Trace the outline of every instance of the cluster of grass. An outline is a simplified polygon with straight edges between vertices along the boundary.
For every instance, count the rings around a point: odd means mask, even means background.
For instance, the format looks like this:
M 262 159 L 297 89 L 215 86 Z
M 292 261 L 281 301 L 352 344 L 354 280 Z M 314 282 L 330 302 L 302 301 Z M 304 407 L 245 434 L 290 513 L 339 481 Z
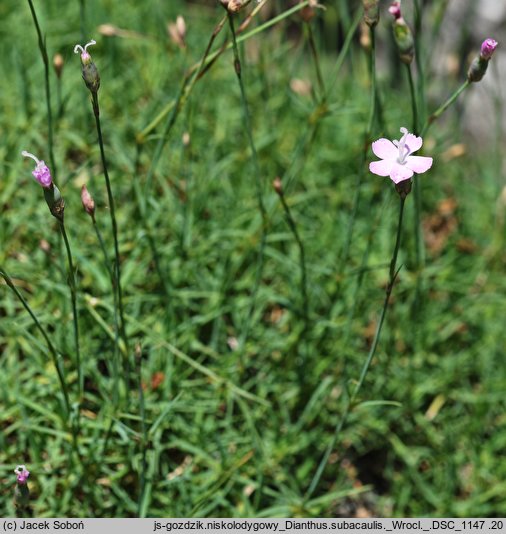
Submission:
M 398 265 L 403 265 L 395 285 L 379 344 L 364 382 L 315 488 L 310 486 L 367 359 L 382 306 L 398 216 L 398 197 L 389 180 L 367 174 L 363 143 L 372 104 L 368 52 L 360 46 L 355 24 L 361 13 L 361 2 L 330 1 L 308 25 L 286 2 L 266 1 L 243 35 L 281 14 L 277 23 L 238 43 L 244 99 L 234 67 L 233 49 L 224 52 L 184 95 L 183 105 L 174 107 L 186 72 L 200 60 L 224 11 L 217 3 L 110 1 L 34 2 L 50 58 L 58 51 L 65 61 L 60 84 L 51 70 L 55 172 L 66 202 L 65 222 L 76 265 L 81 355 L 84 397 L 79 397 L 66 257 L 58 227 L 19 152 L 26 149 L 49 163 L 44 71 L 28 2 L 3 0 L 0 6 L 0 201 L 2 208 L 0 263 L 45 329 L 62 359 L 72 405 L 66 414 L 53 361 L 44 338 L 10 287 L 0 285 L 0 514 L 13 515 L 14 466 L 25 463 L 30 470 L 31 507 L 36 516 L 286 516 L 385 515 L 493 516 L 505 514 L 506 470 L 502 455 L 506 443 L 504 346 L 505 284 L 505 208 L 499 141 L 482 155 L 464 150 L 455 108 L 433 125 L 423 145 L 435 161 L 432 170 L 420 178 L 426 258 L 422 285 L 417 264 L 413 197 L 408 195 Z M 98 45 L 90 50 L 101 74 L 101 120 L 116 205 L 128 349 L 115 333 L 111 277 L 91 221 L 80 205 L 80 186 L 86 182 L 97 203 L 96 218 L 111 260 L 114 252 L 108 205 L 91 103 L 73 47 L 95 38 Z M 387 60 L 376 68 L 382 115 L 374 121 L 370 140 L 383 136 L 397 139 L 400 126 L 411 127 L 412 113 L 408 81 L 394 54 L 382 53 Z M 435 109 L 463 79 L 434 77 L 427 48 L 437 37 L 440 5 L 423 11 L 428 30 L 420 39 L 430 110 Z M 166 24 L 181 13 L 187 22 L 186 48 L 180 48 L 168 38 Z M 385 16 L 378 27 L 376 49 L 393 52 L 390 23 Z M 227 22 L 212 45 L 215 51 L 232 36 Z M 271 185 L 276 176 L 283 178 L 282 200 Z M 255 6 L 255 2 L 236 18 L 236 27 Z M 303 252 L 307 293 L 301 288 Z M 358 177 L 364 178 L 356 204 Z

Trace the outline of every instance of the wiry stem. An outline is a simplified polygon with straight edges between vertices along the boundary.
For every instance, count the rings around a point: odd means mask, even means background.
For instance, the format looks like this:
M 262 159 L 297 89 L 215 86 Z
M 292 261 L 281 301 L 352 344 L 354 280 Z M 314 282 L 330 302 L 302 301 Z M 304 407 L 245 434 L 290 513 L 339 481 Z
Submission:
M 299 262 L 301 274 L 300 283 L 300 289 L 302 297 L 302 316 L 304 323 L 304 328 L 301 336 L 303 340 L 307 342 L 306 336 L 308 335 L 309 329 L 309 303 L 307 279 L 307 271 L 305 255 L 305 248 L 297 228 L 296 224 L 282 190 L 279 190 L 278 194 L 284 210 L 287 222 L 298 246 L 299 252 Z M 306 369 L 307 349 L 306 352 L 303 356 L 303 364 L 301 367 L 301 377 L 304 378 L 306 373 Z
M 29 5 L 33 20 L 35 25 L 38 38 L 38 44 L 44 65 L 44 72 L 46 100 L 47 112 L 48 138 L 48 151 L 51 164 L 51 168 L 53 173 L 53 179 L 56 179 L 57 173 L 53 149 L 53 122 L 51 102 L 51 95 L 49 77 L 49 62 L 45 38 L 43 38 L 34 7 L 32 1 L 33 0 L 28 0 Z
M 421 133 L 421 136 L 424 136 L 427 132 L 432 123 L 440 117 L 457 99 L 464 90 L 469 86 L 471 82 L 467 79 L 435 112 L 429 117 L 424 126 Z
M 113 402 L 115 406 L 118 399 L 118 390 L 119 368 L 118 364 L 119 350 L 119 331 L 118 308 L 118 297 L 117 292 L 115 289 L 115 276 L 104 241 L 100 230 L 93 215 L 92 220 L 95 232 L 104 258 L 104 262 L 109 275 L 113 291 L 113 296 L 114 310 L 113 312 L 115 332 L 113 362 L 114 370 L 114 379 Z
M 252 131 L 251 117 L 246 96 L 244 84 L 242 76 L 242 70 L 238 47 L 232 14 L 228 13 L 229 26 L 232 34 L 232 38 L 234 57 L 234 67 L 236 75 L 240 88 L 241 98 L 246 129 L 249 141 L 255 179 L 257 202 L 262 221 L 262 226 L 261 239 L 257 259 L 256 275 L 254 285 L 251 294 L 250 305 L 241 334 L 240 344 L 242 352 L 248 336 L 252 318 L 256 305 L 257 295 L 262 279 L 264 264 L 264 257 L 267 233 L 267 214 L 263 199 L 263 186 L 260 174 L 260 170 L 257 153 Z
M 66 250 L 68 263 L 68 282 L 70 289 L 73 314 L 73 321 L 74 339 L 76 355 L 76 362 L 78 381 L 78 397 L 80 403 L 82 398 L 84 382 L 81 364 L 78 319 L 77 300 L 77 292 L 74 267 L 70 245 L 63 220 L 59 220 L 60 229 L 64 242 Z
M 304 498 L 305 502 L 312 496 L 319 483 L 339 435 L 345 425 L 350 414 L 354 406 L 355 401 L 362 387 L 378 345 L 390 298 L 396 278 L 400 269 L 396 269 L 397 257 L 400 246 L 403 215 L 404 210 L 405 198 L 401 197 L 395 246 L 390 264 L 389 273 L 389 281 L 386 288 L 385 296 L 382 310 L 373 341 L 367 357 L 362 368 L 359 379 L 351 395 L 347 398 L 343 413 L 340 420 L 336 426 L 331 440 L 317 469 Z
M 119 310 L 120 324 L 120 334 L 125 345 L 127 356 L 129 352 L 128 347 L 128 339 L 126 331 L 121 280 L 120 260 L 118 234 L 114 199 L 108 172 L 108 168 L 104 148 L 103 138 L 101 128 L 100 114 L 98 96 L 97 92 L 92 92 L 92 100 L 94 113 L 103 169 L 107 192 L 110 212 L 113 236 L 115 257 L 114 266 L 114 290 L 117 291 L 117 301 Z

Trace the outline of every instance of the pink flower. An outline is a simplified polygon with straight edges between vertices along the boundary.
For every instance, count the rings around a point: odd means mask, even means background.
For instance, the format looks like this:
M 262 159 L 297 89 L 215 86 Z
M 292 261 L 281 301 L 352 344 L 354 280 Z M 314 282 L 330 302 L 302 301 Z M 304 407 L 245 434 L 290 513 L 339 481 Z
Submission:
M 40 160 L 32 154 L 26 151 L 22 151 L 22 156 L 31 158 L 36 162 L 36 166 L 32 173 L 37 182 L 44 188 L 49 189 L 52 185 L 52 181 L 51 174 L 49 169 L 46 165 L 44 161 Z
M 492 56 L 498 44 L 498 42 L 493 39 L 489 38 L 482 43 L 481 48 L 481 52 L 480 54 L 482 58 L 488 61 Z
M 389 10 L 388 10 L 391 15 L 393 15 L 396 20 L 402 18 L 401 9 L 401 5 L 400 1 L 396 0 L 390 5 Z
M 389 176 L 395 184 L 411 178 L 415 172 L 420 173 L 426 172 L 432 166 L 433 160 L 431 157 L 415 156 L 410 155 L 419 150 L 423 143 L 422 138 L 409 133 L 407 129 L 403 127 L 399 130 L 404 134 L 399 141 L 382 138 L 372 143 L 372 152 L 382 160 L 371 162 L 369 168 L 371 172 L 380 176 Z
M 78 53 L 81 52 L 80 58 L 83 65 L 87 65 L 87 64 L 91 63 L 91 56 L 87 50 L 88 47 L 96 44 L 96 41 L 92 40 L 86 44 L 83 48 L 80 44 L 76 44 L 74 48 L 74 53 Z
M 14 471 L 15 475 L 16 473 L 17 482 L 22 485 L 26 484 L 28 478 L 30 474 L 31 473 L 27 470 L 25 465 L 18 465 Z

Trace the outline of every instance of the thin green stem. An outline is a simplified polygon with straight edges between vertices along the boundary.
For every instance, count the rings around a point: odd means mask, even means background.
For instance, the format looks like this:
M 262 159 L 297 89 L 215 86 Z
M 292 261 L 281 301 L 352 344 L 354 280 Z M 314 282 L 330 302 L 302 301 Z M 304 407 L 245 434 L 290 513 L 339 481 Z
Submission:
M 301 274 L 300 283 L 300 288 L 302 299 L 302 315 L 304 323 L 304 328 L 302 333 L 302 337 L 306 342 L 306 337 L 309 331 L 309 300 L 308 295 L 307 272 L 305 253 L 305 248 L 288 204 L 282 190 L 278 194 L 284 210 L 287 222 L 298 246 L 299 252 L 299 262 Z M 302 367 L 303 376 L 305 376 L 305 361 L 308 355 L 304 353 L 304 359 Z
M 377 112 L 377 87 L 376 64 L 376 39 L 375 28 L 373 25 L 370 29 L 370 39 L 371 43 L 370 58 L 370 77 L 371 87 L 369 115 L 367 125 L 364 134 L 364 142 L 362 156 L 360 163 L 360 167 L 357 176 L 357 182 L 355 188 L 353 206 L 348 225 L 348 229 L 341 259 L 341 265 L 340 272 L 348 260 L 350 249 L 353 238 L 354 228 L 359 206 L 361 193 L 365 171 L 365 164 L 370 143 L 374 122 Z
M 408 80 L 409 84 L 411 101 L 412 113 L 412 129 L 414 134 L 417 135 L 418 133 L 418 110 L 416 94 L 415 88 L 411 66 L 410 64 L 405 64 L 407 72 Z
M 57 373 L 64 399 L 64 403 L 67 416 L 70 414 L 70 404 L 67 384 L 65 378 L 64 371 L 61 365 L 61 358 L 53 344 L 49 336 L 26 300 L 17 288 L 8 274 L 4 270 L 0 268 L 0 274 L 9 288 L 12 290 L 32 319 L 35 325 L 42 335 L 45 341 L 53 360 L 53 364 Z
M 33 5 L 32 0 L 28 0 L 29 5 L 33 20 L 35 25 L 38 38 L 38 44 L 44 65 L 44 71 L 47 114 L 48 136 L 48 150 L 51 166 L 53 179 L 56 179 L 57 173 L 53 149 L 53 122 L 51 102 L 51 95 L 49 77 L 49 63 L 45 39 L 42 34 L 35 10 Z
M 373 358 L 376 352 L 393 287 L 399 271 L 396 267 L 398 254 L 400 248 L 402 224 L 405 200 L 401 195 L 400 200 L 399 216 L 396 236 L 396 240 L 389 270 L 389 281 L 386 288 L 385 296 L 383 306 L 373 342 L 370 349 L 361 371 L 359 379 L 351 395 L 347 398 L 343 413 L 338 423 L 335 428 L 332 438 L 322 458 L 304 498 L 305 503 L 309 500 L 318 486 L 332 451 L 335 446 L 340 433 L 345 425 L 364 382 L 370 367 Z
M 113 235 L 115 259 L 114 264 L 114 275 L 115 289 L 117 292 L 117 299 L 120 321 L 120 334 L 124 342 L 127 356 L 129 352 L 128 338 L 126 332 L 126 328 L 123 304 L 123 298 L 121 280 L 120 255 L 119 250 L 118 233 L 114 199 L 110 182 L 107 163 L 105 155 L 103 139 L 101 127 L 100 114 L 98 96 L 98 92 L 92 92 L 92 97 L 93 109 L 95 118 L 102 163 L 108 198 Z
M 84 378 L 81 365 L 79 334 L 78 318 L 77 299 L 77 291 L 74 267 L 70 244 L 68 238 L 63 220 L 59 220 L 60 229 L 66 249 L 69 273 L 68 274 L 68 282 L 70 290 L 73 315 L 73 321 L 74 339 L 76 355 L 76 362 L 78 381 L 78 396 L 79 402 L 81 402 L 84 384 Z
M 308 36 L 308 41 L 311 52 L 313 59 L 316 74 L 317 82 L 319 87 L 320 95 L 320 101 L 323 102 L 326 100 L 326 90 L 321 68 L 320 63 L 318 51 L 316 44 L 312 27 L 310 22 L 307 22 L 306 25 Z
M 415 57 L 417 71 L 418 113 L 421 118 L 417 124 L 417 130 L 419 127 L 421 122 L 425 121 L 426 113 L 425 81 L 424 64 L 422 41 L 421 42 L 423 33 L 422 28 L 422 10 L 420 4 L 420 0 L 414 0 L 414 35 Z
M 139 403 L 139 411 L 141 427 L 141 438 L 139 444 L 141 451 L 141 470 L 139 482 L 140 486 L 139 490 L 138 511 L 139 517 L 145 517 L 147 507 L 145 503 L 146 497 L 146 482 L 147 460 L 147 453 L 148 435 L 146 421 L 145 404 L 143 387 L 142 382 L 142 354 L 139 346 L 136 350 L 136 357 L 138 365 L 138 381 Z
M 243 349 L 248 336 L 252 318 L 256 305 L 257 295 L 262 279 L 264 264 L 264 257 L 267 233 L 267 214 L 263 199 L 263 185 L 261 179 L 257 152 L 253 136 L 250 112 L 246 96 L 245 88 L 242 76 L 242 70 L 238 46 L 232 14 L 228 13 L 228 17 L 232 38 L 234 57 L 234 67 L 240 90 L 245 124 L 251 151 L 251 156 L 255 178 L 257 202 L 262 221 L 262 228 L 260 244 L 257 259 L 256 275 L 254 285 L 251 294 L 250 305 L 242 331 L 240 340 L 241 352 Z
M 85 0 L 79 0 L 80 22 L 80 26 L 81 38 L 83 43 L 87 41 L 86 28 L 85 7 Z
M 436 120 L 453 104 L 464 90 L 469 86 L 471 82 L 467 79 L 435 112 L 429 117 L 421 131 L 422 138 L 427 132 L 429 128 L 432 124 Z
M 115 276 L 111 267 L 111 263 L 109 257 L 101 232 L 96 221 L 95 216 L 92 216 L 92 220 L 95 232 L 104 258 L 104 262 L 110 278 L 113 294 L 114 312 L 113 312 L 115 332 L 113 359 L 114 377 L 113 403 L 116 405 L 118 398 L 119 363 L 118 361 L 119 357 L 119 331 L 118 308 L 118 297 L 117 292 L 115 289 Z

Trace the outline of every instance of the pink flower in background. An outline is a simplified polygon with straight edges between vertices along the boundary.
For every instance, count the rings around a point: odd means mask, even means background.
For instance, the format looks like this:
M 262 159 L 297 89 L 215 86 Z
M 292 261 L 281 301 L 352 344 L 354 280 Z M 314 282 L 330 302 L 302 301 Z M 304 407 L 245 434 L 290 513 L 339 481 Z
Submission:
M 498 42 L 493 39 L 489 38 L 482 43 L 481 48 L 481 54 L 480 54 L 482 58 L 488 61 L 492 56 L 498 44 Z
M 28 478 L 30 474 L 31 473 L 27 470 L 25 465 L 18 465 L 14 471 L 15 475 L 16 473 L 17 482 L 22 485 L 26 484 Z
M 422 138 L 409 133 L 407 129 L 403 127 L 399 129 L 403 135 L 400 140 L 390 140 L 382 138 L 372 143 L 372 152 L 382 160 L 371 162 L 369 168 L 371 172 L 380 176 L 389 176 L 395 184 L 411 178 L 414 173 L 422 173 L 428 171 L 432 165 L 433 161 L 432 157 L 414 156 L 410 155 L 419 150 L 423 143 Z
M 36 166 L 32 173 L 37 182 L 43 187 L 47 189 L 51 187 L 52 183 L 51 173 L 49 169 L 46 165 L 44 161 L 40 160 L 32 154 L 26 151 L 22 151 L 22 156 L 31 158 L 36 162 Z

